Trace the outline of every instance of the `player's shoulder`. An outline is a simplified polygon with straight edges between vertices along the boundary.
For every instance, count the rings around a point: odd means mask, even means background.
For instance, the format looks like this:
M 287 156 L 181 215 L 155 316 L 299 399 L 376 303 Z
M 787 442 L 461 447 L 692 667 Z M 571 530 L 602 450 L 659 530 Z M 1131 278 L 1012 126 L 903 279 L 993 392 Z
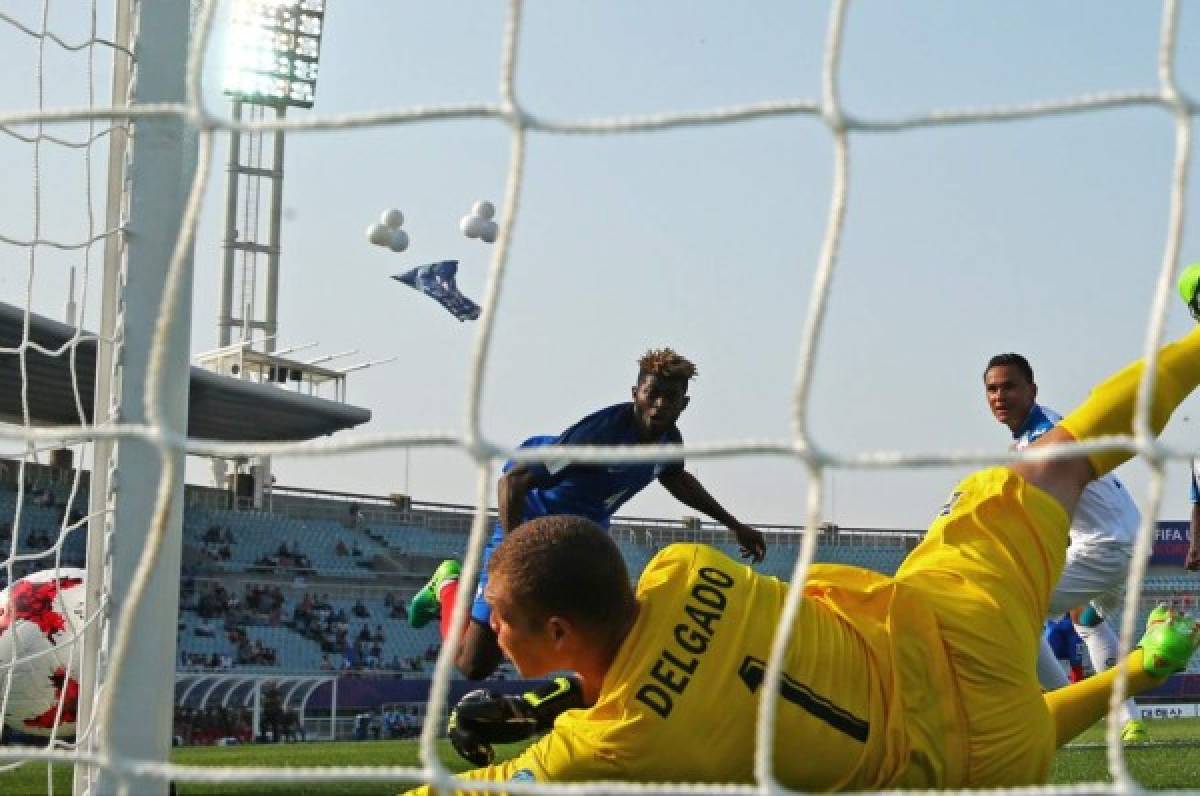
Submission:
M 1040 435 L 1054 427 L 1063 417 L 1054 410 L 1036 402 L 1032 407 L 1024 427 L 1030 432 Z
M 1051 429 L 1061 420 L 1061 416 L 1054 410 L 1034 402 L 1022 426 L 1015 435 L 1018 447 L 1023 447 L 1035 441 Z
M 735 568 L 744 566 L 716 548 L 701 543 L 677 542 L 666 546 L 652 557 L 645 567 L 638 583 L 638 593 L 666 586 L 684 584 L 691 580 L 693 572 L 706 571 L 715 569 L 728 572 Z
M 606 432 L 629 427 L 636 421 L 632 402 L 622 402 L 598 409 L 583 417 L 572 426 L 571 430 L 575 435 L 584 434 L 602 434 Z

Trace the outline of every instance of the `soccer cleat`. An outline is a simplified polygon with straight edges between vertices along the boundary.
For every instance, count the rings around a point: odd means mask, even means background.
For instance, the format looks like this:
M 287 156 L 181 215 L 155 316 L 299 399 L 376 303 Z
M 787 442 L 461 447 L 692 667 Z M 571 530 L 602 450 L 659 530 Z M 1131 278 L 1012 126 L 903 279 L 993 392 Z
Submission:
M 1179 614 L 1164 604 L 1159 604 L 1150 614 L 1147 620 L 1147 630 L 1138 645 L 1143 651 L 1143 668 L 1152 675 L 1161 678 L 1184 670 L 1200 643 L 1200 629 L 1194 619 L 1186 614 Z
M 423 627 L 440 614 L 439 592 L 444 583 L 458 578 L 461 571 L 460 563 L 453 559 L 447 559 L 440 564 L 429 580 L 412 598 L 408 607 L 408 615 L 411 626 L 415 628 Z
M 1179 293 L 1194 319 L 1200 322 L 1200 261 L 1185 267 L 1181 273 L 1177 284 Z
M 1143 742 L 1148 740 L 1149 736 L 1148 731 L 1143 721 L 1136 719 L 1132 719 L 1125 724 L 1122 730 L 1121 738 L 1123 742 Z

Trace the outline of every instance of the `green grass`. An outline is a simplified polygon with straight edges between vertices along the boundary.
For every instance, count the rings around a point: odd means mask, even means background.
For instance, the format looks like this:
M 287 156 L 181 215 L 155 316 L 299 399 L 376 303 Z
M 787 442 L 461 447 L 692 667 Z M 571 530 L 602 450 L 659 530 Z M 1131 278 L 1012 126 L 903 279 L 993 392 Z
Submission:
M 417 765 L 415 741 L 379 741 L 230 747 L 201 747 L 176 749 L 172 759 L 179 764 L 226 766 L 253 765 L 264 766 Z M 1127 760 L 1132 775 L 1148 788 L 1195 788 L 1200 786 L 1200 719 L 1151 722 L 1152 743 L 1127 749 Z M 348 794 L 355 796 L 394 794 L 405 788 L 405 783 L 399 782 L 286 784 L 256 783 L 240 786 L 181 783 L 178 789 L 179 796 L 212 796 L 228 794 L 243 796 L 323 796 L 327 794 Z M 1057 755 L 1051 775 L 1052 783 L 1108 782 L 1104 748 L 1092 744 L 1103 744 L 1103 728 L 1099 724 Z M 13 772 L 0 774 L 0 794 L 7 796 L 40 796 L 48 793 L 46 765 L 28 764 Z M 70 767 L 56 766 L 54 794 L 70 793 Z M 465 767 L 445 743 L 440 750 L 446 763 L 458 771 Z M 515 745 L 498 749 L 500 757 L 509 757 L 523 747 Z

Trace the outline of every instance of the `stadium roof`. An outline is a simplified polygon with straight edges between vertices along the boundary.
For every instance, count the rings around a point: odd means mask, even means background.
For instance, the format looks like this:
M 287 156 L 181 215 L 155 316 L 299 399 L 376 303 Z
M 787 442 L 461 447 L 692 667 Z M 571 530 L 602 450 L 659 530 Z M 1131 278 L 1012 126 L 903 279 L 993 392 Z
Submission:
M 188 435 L 196 438 L 238 441 L 294 441 L 318 437 L 365 423 L 371 418 L 371 410 L 263 384 L 227 377 L 193 366 L 190 378 Z M 28 403 L 32 424 L 44 426 L 79 425 L 79 417 L 72 388 L 70 349 L 53 358 L 30 348 L 25 357 Z M 23 424 L 20 358 L 14 353 L 0 353 L 0 422 Z M 82 408 L 88 421 L 92 423 L 96 361 L 96 340 L 81 340 L 75 347 L 75 370 Z M 75 336 L 75 328 L 30 312 L 30 340 L 48 350 L 58 350 Z M 25 320 L 24 309 L 0 302 L 0 348 L 13 349 L 21 345 Z

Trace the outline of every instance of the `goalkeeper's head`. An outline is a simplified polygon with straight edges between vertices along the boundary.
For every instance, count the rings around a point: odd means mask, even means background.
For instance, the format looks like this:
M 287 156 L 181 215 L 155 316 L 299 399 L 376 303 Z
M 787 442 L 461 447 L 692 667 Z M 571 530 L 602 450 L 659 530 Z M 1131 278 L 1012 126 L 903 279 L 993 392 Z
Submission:
M 491 557 L 485 597 L 492 609 L 491 625 L 500 647 L 524 677 L 539 677 L 554 671 L 569 670 L 578 671 L 587 684 L 589 669 L 601 677 L 607 668 L 636 617 L 638 608 L 624 562 L 614 540 L 594 522 L 576 516 L 550 516 L 529 521 L 507 535 Z

